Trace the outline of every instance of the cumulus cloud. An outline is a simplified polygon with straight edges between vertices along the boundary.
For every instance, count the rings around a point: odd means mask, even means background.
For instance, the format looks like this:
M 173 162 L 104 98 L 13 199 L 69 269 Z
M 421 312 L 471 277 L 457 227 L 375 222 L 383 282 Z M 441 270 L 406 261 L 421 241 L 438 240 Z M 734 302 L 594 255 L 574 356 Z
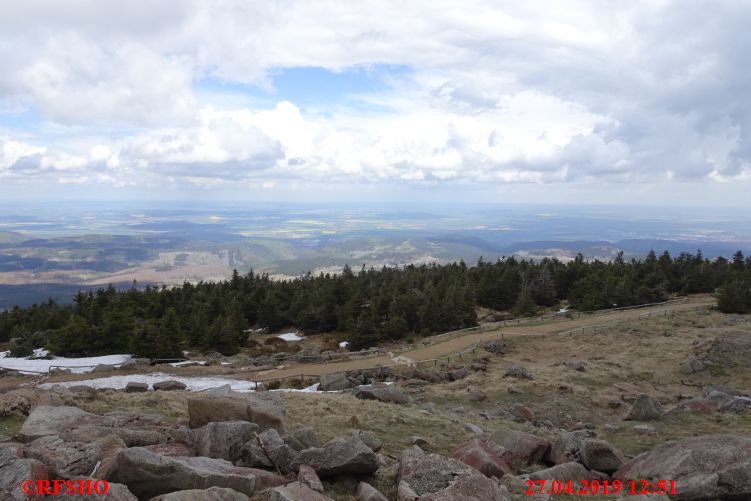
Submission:
M 751 44 L 751 10 L 744 3 L 649 1 L 603 4 L 581 1 L 553 1 L 543 6 L 516 2 L 383 1 L 343 2 L 226 2 L 221 5 L 201 0 L 174 3 L 77 0 L 67 3 L 38 0 L 0 5 L 0 109 L 38 114 L 46 125 L 31 132 L 18 124 L 0 131 L 0 175 L 7 180 L 46 176 L 55 181 L 120 185 L 186 182 L 207 187 L 251 179 L 268 190 L 292 181 L 399 182 L 429 185 L 456 183 L 583 183 L 603 181 L 646 183 L 661 180 L 712 181 L 747 180 L 751 171 L 751 80 L 746 61 Z M 359 94 L 355 102 L 321 102 L 318 108 L 284 100 L 272 105 L 227 106 L 195 91 L 203 79 L 273 90 L 275 69 L 313 66 L 337 72 L 374 65 L 399 65 L 410 70 L 376 92 Z

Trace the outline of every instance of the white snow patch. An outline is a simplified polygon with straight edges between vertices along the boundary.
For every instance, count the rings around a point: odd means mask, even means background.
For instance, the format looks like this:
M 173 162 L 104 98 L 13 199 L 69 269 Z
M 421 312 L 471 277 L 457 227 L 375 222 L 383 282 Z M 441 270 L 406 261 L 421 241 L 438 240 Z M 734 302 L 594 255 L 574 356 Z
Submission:
M 341 348 L 348 348 L 349 346 L 349 342 L 345 341 L 341 342 L 339 344 L 340 349 Z
M 202 366 L 206 365 L 206 361 L 201 361 L 187 360 L 189 361 L 175 362 L 168 364 L 173 367 L 191 366 L 198 365 Z
M 293 332 L 295 333 L 286 333 L 278 335 L 277 337 L 285 341 L 290 342 L 300 341 L 301 340 L 305 338 L 300 336 L 299 337 L 298 332 Z
M 31 374 L 44 372 L 48 372 L 51 367 L 60 367 L 69 368 L 70 372 L 80 374 L 89 372 L 97 365 L 101 364 L 118 366 L 130 360 L 133 355 L 113 355 L 94 357 L 71 358 L 61 357 L 54 357 L 51 359 L 41 359 L 19 358 L 10 357 L 8 352 L 0 352 L 0 367 L 18 371 L 24 374 Z M 39 349 L 34 352 L 44 353 L 47 350 Z
M 255 382 L 217 377 L 182 377 L 164 373 L 151 373 L 149 374 L 137 374 L 113 376 L 95 379 L 41 384 L 40 388 L 67 387 L 78 385 L 84 385 L 99 389 L 105 388 L 112 389 L 124 389 L 128 382 L 143 382 L 151 386 L 155 383 L 167 380 L 174 380 L 184 383 L 189 391 L 202 391 L 227 385 L 234 391 L 241 392 L 249 392 L 255 390 Z M 319 382 L 302 389 L 280 389 L 271 391 L 288 392 L 313 393 L 318 392 Z
M 34 350 L 33 349 L 33 353 L 32 358 L 39 358 L 46 357 L 49 355 L 49 351 L 43 348 L 38 348 Z
M 75 385 L 83 385 L 90 386 L 94 388 L 100 388 L 123 389 L 128 382 L 140 382 L 152 385 L 158 382 L 168 380 L 173 380 L 186 384 L 188 390 L 195 391 L 201 391 L 226 385 L 230 385 L 233 391 L 250 391 L 254 389 L 255 385 L 253 382 L 241 380 L 223 378 L 219 377 L 184 377 L 163 373 L 151 373 L 147 374 L 140 374 L 120 375 L 94 379 L 54 383 L 45 383 L 39 386 L 45 388 L 50 388 L 54 386 L 60 386 L 67 387 Z

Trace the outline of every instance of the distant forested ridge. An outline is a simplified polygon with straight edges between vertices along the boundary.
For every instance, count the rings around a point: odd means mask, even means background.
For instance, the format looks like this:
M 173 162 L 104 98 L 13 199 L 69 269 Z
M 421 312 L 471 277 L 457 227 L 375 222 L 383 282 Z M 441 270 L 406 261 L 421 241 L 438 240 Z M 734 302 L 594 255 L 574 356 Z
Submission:
M 565 300 L 576 310 L 592 310 L 665 301 L 671 295 L 720 291 L 719 304 L 722 311 L 742 313 L 751 311 L 751 260 L 738 251 L 730 260 L 721 257 L 710 261 L 700 254 L 683 253 L 673 259 L 667 252 L 659 256 L 651 251 L 644 260 L 624 260 L 622 254 L 611 262 L 585 261 L 581 255 L 566 264 L 555 259 L 529 261 L 510 258 L 468 266 L 463 262 L 441 265 L 411 265 L 400 268 L 362 269 L 356 272 L 346 266 L 341 274 L 307 275 L 293 280 L 277 281 L 251 271 L 243 276 L 235 272 L 229 281 L 186 283 L 176 288 L 156 287 L 118 291 L 112 287 L 77 294 L 72 305 L 60 305 L 52 300 L 25 308 L 14 308 L 0 314 L 0 342 L 14 338 L 13 351 L 17 354 L 29 353 L 32 348 L 45 346 L 57 355 L 79 356 L 124 352 L 155 358 L 178 357 L 183 349 L 213 350 L 226 354 L 237 353 L 246 343 L 248 328 L 264 328 L 271 332 L 292 324 L 307 333 L 345 332 L 353 349 L 372 346 L 381 341 L 437 333 L 476 325 L 477 307 L 509 311 L 518 316 L 534 315 L 542 307 L 553 307 Z

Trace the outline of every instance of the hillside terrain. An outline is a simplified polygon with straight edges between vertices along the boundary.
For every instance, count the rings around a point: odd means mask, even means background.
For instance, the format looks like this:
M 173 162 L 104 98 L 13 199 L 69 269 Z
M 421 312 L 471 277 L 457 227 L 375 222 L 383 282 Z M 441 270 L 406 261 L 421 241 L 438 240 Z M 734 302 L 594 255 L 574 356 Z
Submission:
M 161 495 L 165 499 L 266 499 L 496 499 L 500 500 L 643 499 L 626 493 L 630 480 L 675 481 L 675 500 L 748 499 L 751 488 L 745 480 L 751 473 L 751 317 L 718 313 L 709 300 L 697 299 L 684 304 L 504 327 L 504 336 L 482 339 L 476 350 L 448 360 L 407 364 L 382 371 L 365 370 L 381 361 L 377 356 L 353 361 L 360 366 L 342 366 L 338 363 L 298 365 L 308 374 L 322 374 L 319 387 L 330 392 L 260 391 L 240 394 L 225 387 L 198 393 L 163 384 L 155 391 L 91 389 L 114 374 L 137 381 L 144 368 L 130 367 L 108 372 L 74 375 L 59 374 L 38 379 L 20 376 L 3 376 L 0 399 L 5 440 L 0 447 L 14 468 L 38 466 L 63 477 L 88 474 L 98 458 L 103 464 L 94 476 L 111 480 L 123 499 L 148 499 Z M 241 364 L 217 365 L 174 368 L 162 377 L 185 379 L 214 375 L 251 381 L 260 375 Z M 554 479 L 582 486 L 581 481 L 620 482 L 627 487 L 617 495 L 547 495 Z M 427 346 L 393 352 L 414 361 L 425 359 L 418 351 L 440 348 L 441 354 L 477 342 L 471 333 Z M 94 459 L 82 463 L 59 456 L 71 448 L 88 450 Z M 527 479 L 547 479 L 543 495 L 526 495 Z M 6 469 L 0 469 L 0 488 L 13 491 Z M 587 325 L 600 327 L 561 335 L 553 333 Z M 212 481 L 195 483 L 201 471 L 213 471 Z M 157 484 L 144 480 L 158 470 L 166 481 Z M 61 415 L 70 416 L 64 430 L 54 422 Z M 189 488 L 210 489 L 214 490 L 164 494 Z M 301 386 L 294 377 L 281 386 Z M 264 375 L 285 376 L 282 369 Z M 256 477 L 253 487 L 242 478 Z M 666 500 L 667 496 L 654 495 L 647 499 Z

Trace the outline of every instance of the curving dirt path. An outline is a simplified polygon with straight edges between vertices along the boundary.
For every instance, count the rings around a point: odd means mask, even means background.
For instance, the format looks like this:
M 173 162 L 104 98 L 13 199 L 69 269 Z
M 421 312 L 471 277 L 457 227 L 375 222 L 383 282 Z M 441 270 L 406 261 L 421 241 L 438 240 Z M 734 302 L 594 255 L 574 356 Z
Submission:
M 706 307 L 715 304 L 715 300 L 705 296 L 692 298 L 683 302 L 666 305 L 596 314 L 589 316 L 571 319 L 563 317 L 559 320 L 553 320 L 542 323 L 523 324 L 476 332 L 472 332 L 427 346 L 397 353 L 344 361 L 306 364 L 295 363 L 286 367 L 257 373 L 251 379 L 263 380 L 298 376 L 302 373 L 306 375 L 322 375 L 335 372 L 373 368 L 378 365 L 388 366 L 403 363 L 405 358 L 416 362 L 443 357 L 463 350 L 484 339 L 496 337 L 503 333 L 504 337 L 554 334 L 582 327 L 593 326 L 635 318 L 647 312 L 655 314 Z

